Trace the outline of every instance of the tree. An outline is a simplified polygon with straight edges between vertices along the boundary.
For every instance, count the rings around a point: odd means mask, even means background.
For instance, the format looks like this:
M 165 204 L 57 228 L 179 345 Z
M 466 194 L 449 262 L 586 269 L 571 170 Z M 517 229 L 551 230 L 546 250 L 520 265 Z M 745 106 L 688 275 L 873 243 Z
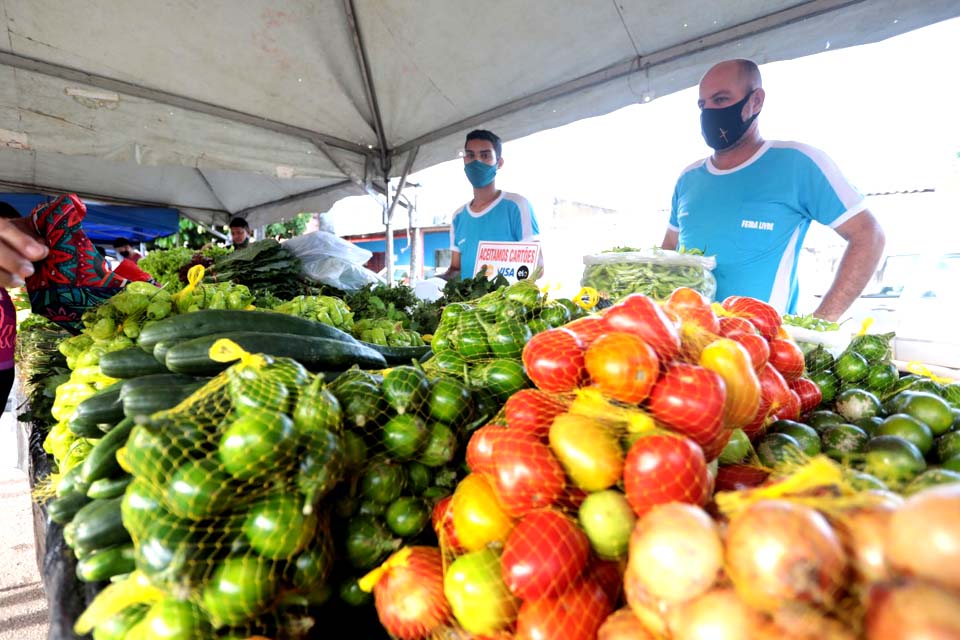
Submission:
M 303 234 L 311 219 L 316 214 L 310 213 L 300 213 L 290 220 L 281 220 L 280 222 L 267 225 L 265 231 L 265 237 L 272 238 L 291 238 Z
M 148 251 L 154 249 L 168 249 L 176 247 L 185 247 L 195 249 L 200 249 L 207 243 L 219 241 L 219 239 L 191 220 L 182 216 L 179 221 L 179 233 L 155 239 L 146 245 Z

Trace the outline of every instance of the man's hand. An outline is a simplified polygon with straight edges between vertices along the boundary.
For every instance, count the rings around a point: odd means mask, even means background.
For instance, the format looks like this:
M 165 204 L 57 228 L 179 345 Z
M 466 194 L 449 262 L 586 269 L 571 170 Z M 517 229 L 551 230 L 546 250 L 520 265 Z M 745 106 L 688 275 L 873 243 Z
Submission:
M 15 287 L 22 286 L 26 278 L 35 273 L 32 263 L 43 259 L 48 253 L 47 247 L 20 229 L 17 223 L 29 219 L 25 218 L 15 222 L 5 219 L 0 219 L 0 286 L 9 287 Z
M 835 321 L 844 313 L 861 293 L 873 275 L 882 255 L 885 244 L 885 237 L 882 229 L 876 219 L 868 210 L 864 210 L 835 229 L 848 242 L 833 282 L 818 308 L 814 311 L 813 315 L 826 320 Z
M 679 242 L 679 232 L 675 230 L 668 228 L 660 247 L 665 250 L 676 250 Z

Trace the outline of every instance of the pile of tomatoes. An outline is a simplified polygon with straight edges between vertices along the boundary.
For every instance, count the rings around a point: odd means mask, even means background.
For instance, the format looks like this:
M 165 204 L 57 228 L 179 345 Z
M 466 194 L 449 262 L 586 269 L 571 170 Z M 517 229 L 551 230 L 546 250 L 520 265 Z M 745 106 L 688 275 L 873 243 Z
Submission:
M 731 297 L 714 306 L 693 289 L 680 288 L 661 304 L 642 294 L 632 294 L 599 315 L 582 318 L 536 335 L 522 349 L 523 368 L 535 387 L 511 395 L 497 420 L 473 432 L 465 455 L 470 471 L 451 496 L 438 503 L 432 517 L 442 549 L 418 547 L 406 552 L 406 561 L 387 567 L 373 587 L 382 624 L 395 638 L 428 638 L 449 627 L 477 638 L 596 638 L 598 630 L 619 604 L 633 524 L 657 506 L 675 501 L 705 507 L 719 482 L 715 462 L 737 428 L 756 439 L 776 419 L 795 419 L 820 404 L 820 389 L 804 377 L 804 354 L 781 328 L 781 318 L 774 308 L 753 298 Z

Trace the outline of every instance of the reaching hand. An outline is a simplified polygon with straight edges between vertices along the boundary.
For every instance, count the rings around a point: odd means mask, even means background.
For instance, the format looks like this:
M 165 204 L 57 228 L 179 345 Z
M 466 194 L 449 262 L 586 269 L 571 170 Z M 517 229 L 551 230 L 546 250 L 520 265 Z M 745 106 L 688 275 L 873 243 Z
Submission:
M 34 270 L 32 263 L 43 259 L 48 254 L 48 248 L 19 229 L 7 219 L 0 219 L 0 286 L 9 287 L 22 286 L 26 278 L 33 274 Z

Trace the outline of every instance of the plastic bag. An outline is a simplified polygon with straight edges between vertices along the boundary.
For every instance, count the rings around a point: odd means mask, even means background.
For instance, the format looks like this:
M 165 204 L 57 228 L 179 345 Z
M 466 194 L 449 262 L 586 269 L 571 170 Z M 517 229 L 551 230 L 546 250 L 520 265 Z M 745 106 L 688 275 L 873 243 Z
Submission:
M 301 259 L 304 264 L 316 260 L 333 257 L 341 259 L 349 263 L 361 266 L 367 263 L 373 257 L 371 252 L 358 246 L 331 233 L 323 231 L 317 231 L 292 238 L 284 242 L 283 247 Z
M 327 257 L 308 262 L 304 262 L 302 266 L 302 272 L 304 276 L 314 281 L 348 292 L 358 290 L 369 284 L 377 285 L 384 284 L 384 280 L 375 273 L 363 267 L 337 257 Z
M 583 262 L 585 266 L 580 285 L 596 289 L 600 295 L 614 302 L 632 293 L 642 293 L 658 300 L 664 300 L 678 287 L 691 287 L 713 301 L 716 293 L 716 280 L 712 272 L 716 265 L 714 256 L 701 256 L 660 249 L 623 252 L 607 252 L 583 257 Z

